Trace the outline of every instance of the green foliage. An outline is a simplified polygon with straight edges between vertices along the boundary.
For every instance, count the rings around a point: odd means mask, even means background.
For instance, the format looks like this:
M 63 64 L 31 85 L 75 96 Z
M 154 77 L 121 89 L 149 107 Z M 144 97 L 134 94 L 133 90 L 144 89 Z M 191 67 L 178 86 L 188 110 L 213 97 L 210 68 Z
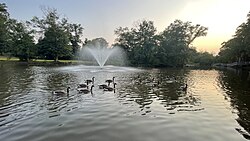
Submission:
M 135 28 L 130 29 L 126 27 L 124 28 L 120 27 L 114 32 L 118 36 L 116 39 L 116 45 L 120 46 L 126 50 L 130 60 L 131 64 L 139 66 L 148 66 L 163 67 L 172 66 L 170 67 L 183 66 L 187 62 L 189 53 L 189 45 L 197 38 L 201 36 L 205 36 L 207 33 L 207 28 L 199 25 L 191 25 L 191 22 L 183 22 L 179 20 L 176 20 L 167 27 L 163 32 L 158 35 L 156 33 L 156 29 L 154 26 L 152 21 L 143 21 Z
M 5 53 L 7 48 L 8 48 L 9 44 L 8 40 L 9 41 L 8 23 L 10 18 L 9 19 L 9 14 L 7 10 L 7 7 L 5 3 L 0 3 L 0 54 L 1 54 Z
M 83 32 L 83 26 L 82 28 L 80 24 L 70 24 L 68 25 L 69 29 L 69 39 L 71 43 L 72 47 L 73 54 L 76 55 L 80 48 L 80 45 L 79 44 L 83 42 L 81 41 L 80 37 L 82 36 Z
M 32 58 L 41 58 L 52 59 L 57 61 L 59 57 L 70 59 L 74 54 L 75 56 L 80 47 L 81 39 L 80 39 L 83 33 L 83 29 L 80 24 L 69 23 L 67 18 L 61 18 L 55 9 L 42 9 L 45 17 L 39 18 L 35 16 L 31 21 L 27 21 L 26 24 L 18 22 L 17 20 L 10 18 L 8 13 L 6 4 L 0 2 L 0 55 L 4 53 L 13 56 L 17 57 L 21 60 L 27 61 Z M 35 40 L 39 42 L 35 46 L 34 41 L 34 37 L 39 37 Z
M 152 65 L 153 60 L 152 58 L 154 54 L 153 53 L 154 48 L 157 46 L 156 33 L 156 29 L 152 21 L 147 21 L 145 20 L 140 23 L 138 23 L 136 27 L 129 30 L 127 27 L 123 28 L 121 27 L 116 30 L 115 33 L 118 37 L 116 40 L 116 45 L 120 46 L 125 49 L 132 65 L 143 66 L 148 66 Z
M 38 41 L 38 51 L 39 55 L 43 58 L 50 59 L 52 59 L 57 62 L 59 57 L 71 56 L 71 48 L 68 43 L 69 43 L 69 40 L 67 35 L 64 31 L 59 28 L 55 28 L 51 27 L 52 28 L 48 28 L 44 35 L 44 38 Z
M 183 22 L 179 20 L 176 20 L 168 26 L 160 35 L 161 36 L 160 41 L 160 49 L 161 55 L 159 56 L 164 56 L 161 60 L 168 63 L 164 64 L 167 66 L 183 66 L 188 60 L 189 55 L 190 51 L 190 47 L 189 47 L 193 41 L 197 38 L 201 36 L 205 36 L 207 33 L 207 28 L 199 25 L 192 25 L 191 22 Z
M 192 62 L 197 63 L 201 66 L 210 66 L 214 63 L 215 59 L 215 58 L 211 53 L 205 52 L 199 52 L 195 55 L 194 60 L 194 61 Z
M 48 59 L 52 59 L 57 62 L 59 57 L 67 57 L 71 58 L 72 56 L 72 49 L 70 45 L 69 46 L 70 38 L 73 38 L 70 33 L 70 28 L 66 18 L 61 19 L 55 9 L 47 9 L 44 18 L 40 19 L 37 17 L 35 17 L 31 20 L 30 24 L 34 25 L 33 26 L 33 27 L 38 28 L 37 32 L 38 34 L 43 33 L 44 33 L 39 40 L 37 45 L 38 47 L 38 53 L 40 57 Z M 75 44 L 79 41 L 75 40 Z M 78 28 L 78 24 L 77 27 L 75 28 Z
M 236 30 L 235 34 L 233 38 L 225 42 L 223 42 L 221 48 L 220 47 L 219 57 L 218 57 L 220 62 L 239 62 L 250 61 L 250 11 L 247 16 L 247 20 L 246 22 L 241 24 Z
M 17 57 L 21 60 L 27 61 L 32 58 L 51 59 L 58 62 L 58 59 L 71 59 L 74 55 L 76 56 L 81 44 L 85 45 L 91 43 L 96 43 L 96 41 L 106 47 L 108 44 L 104 38 L 97 38 L 93 40 L 86 39 L 83 43 L 81 37 L 83 33 L 83 29 L 80 24 L 69 23 L 66 17 L 61 18 L 55 9 L 43 9 L 44 16 L 41 18 L 35 16 L 31 21 L 27 21 L 26 24 L 22 23 L 10 18 L 6 4 L 0 2 L 0 55 L 4 53 Z M 199 53 L 192 47 L 192 43 L 197 37 L 206 36 L 208 29 L 198 24 L 194 25 L 190 22 L 183 22 L 180 20 L 176 20 L 172 23 L 161 33 L 157 34 L 157 30 L 152 21 L 143 20 L 130 29 L 127 27 L 120 27 L 115 30 L 117 37 L 114 44 L 122 47 L 125 51 L 131 65 L 151 67 L 173 67 L 182 66 L 189 62 L 198 62 L 202 64 L 209 64 L 212 60 L 213 57 L 208 53 Z M 229 58 L 233 60 L 237 58 L 245 59 L 249 53 L 249 18 L 247 23 L 243 24 L 237 29 L 236 38 L 224 43 L 220 53 L 225 58 Z M 237 56 L 235 57 L 230 58 L 230 56 Z M 37 44 L 33 43 L 37 40 Z
M 22 23 L 18 22 L 15 20 L 11 20 L 11 24 L 10 28 L 11 30 L 11 34 L 10 32 L 12 46 L 9 51 L 10 51 L 13 56 L 17 57 L 22 61 L 27 61 L 30 59 L 35 57 L 36 53 L 35 42 L 34 44 L 33 36 L 31 36 L 31 32 L 27 30 L 27 27 Z
M 96 39 L 86 41 L 86 42 L 88 45 L 88 47 L 95 47 L 104 48 L 108 48 L 108 44 L 109 45 L 107 41 L 103 38 L 94 38 Z

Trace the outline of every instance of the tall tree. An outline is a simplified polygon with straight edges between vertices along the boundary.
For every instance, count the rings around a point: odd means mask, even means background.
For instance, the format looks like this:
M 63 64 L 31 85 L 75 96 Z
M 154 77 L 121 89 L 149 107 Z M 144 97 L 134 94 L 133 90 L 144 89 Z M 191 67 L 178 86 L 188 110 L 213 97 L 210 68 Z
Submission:
M 134 28 L 130 29 L 126 27 L 124 28 L 120 27 L 114 31 L 117 36 L 116 41 L 116 45 L 120 46 L 126 50 L 132 64 L 146 66 L 156 66 L 160 67 L 169 66 L 183 66 L 187 59 L 189 54 L 189 48 L 194 40 L 199 37 L 207 35 L 207 28 L 200 25 L 192 25 L 191 22 L 183 22 L 179 20 L 176 20 L 167 27 L 161 34 L 157 35 L 156 33 L 156 29 L 154 26 L 152 21 L 143 21 Z
M 71 51 L 72 49 L 69 44 L 69 40 L 67 35 L 64 31 L 59 28 L 55 28 L 51 27 L 52 28 L 48 28 L 44 35 L 44 38 L 40 39 L 38 43 L 38 51 L 39 55 L 47 59 L 52 59 L 56 62 L 58 61 L 59 57 L 64 57 L 73 55 L 71 53 Z
M 8 24 L 10 17 L 9 19 L 9 14 L 7 10 L 7 7 L 5 3 L 0 3 L 0 54 L 3 54 L 6 50 L 9 45 L 8 39 L 9 41 L 8 28 Z
M 60 18 L 60 17 L 57 12 L 56 9 L 46 9 L 44 12 L 45 16 L 41 19 L 37 18 L 39 17 L 34 17 L 29 24 L 32 24 L 34 28 L 38 29 L 36 33 L 41 34 L 38 43 L 38 50 L 39 55 L 48 59 L 53 59 L 54 61 L 58 61 L 58 58 L 61 57 L 72 56 L 71 50 L 73 49 L 69 46 L 70 39 L 69 35 L 70 35 L 68 26 L 68 22 L 66 18 Z
M 81 37 L 83 33 L 83 27 L 81 27 L 81 24 L 69 24 L 69 33 L 70 31 L 69 39 L 71 43 L 72 47 L 73 54 L 75 54 L 76 55 L 80 48 L 80 46 L 81 45 L 78 45 L 82 43 L 81 38 Z
M 166 66 L 183 66 L 187 61 L 189 54 L 191 45 L 193 41 L 197 38 L 201 36 L 205 36 L 207 33 L 208 28 L 202 26 L 198 24 L 194 25 L 191 24 L 191 22 L 183 22 L 180 20 L 176 20 L 172 23 L 159 35 L 160 45 L 158 53 L 160 54 L 156 56 L 162 56 L 159 59 L 163 61 L 165 63 L 161 63 L 161 65 Z
M 250 11 L 247 16 L 247 21 L 241 24 L 236 30 L 235 34 L 232 39 L 230 39 L 227 41 L 222 43 L 219 54 L 219 60 L 222 62 L 235 62 L 235 61 L 239 62 L 250 61 Z
M 10 49 L 11 54 L 16 57 L 17 57 L 22 61 L 29 61 L 29 59 L 34 58 L 34 57 L 36 54 L 36 50 L 33 36 L 31 36 L 31 32 L 33 31 L 29 31 L 24 23 L 18 22 L 16 20 L 12 19 L 11 21 L 10 28 L 11 32 L 10 33 L 11 38 L 12 46 Z
M 148 21 L 144 20 L 136 25 L 136 26 L 130 29 L 126 27 L 125 28 L 119 27 L 119 28 L 115 30 L 115 34 L 119 37 L 116 38 L 116 45 L 120 46 L 126 50 L 127 52 L 128 58 L 130 58 L 130 62 L 133 64 L 141 66 L 147 66 L 151 65 L 153 49 L 156 45 L 155 34 L 156 36 L 156 29 L 152 21 Z

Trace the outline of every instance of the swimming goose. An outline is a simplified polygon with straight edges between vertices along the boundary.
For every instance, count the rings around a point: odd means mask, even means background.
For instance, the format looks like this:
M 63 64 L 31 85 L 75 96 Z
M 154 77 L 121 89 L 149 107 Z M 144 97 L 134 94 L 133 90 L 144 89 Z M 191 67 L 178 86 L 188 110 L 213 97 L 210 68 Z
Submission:
M 80 93 L 88 94 L 87 93 L 91 92 L 91 94 L 94 86 L 93 84 L 90 89 L 90 91 L 88 88 L 82 89 L 78 89 L 76 90 Z
M 92 77 L 92 80 L 88 79 L 84 81 L 88 84 L 90 83 L 94 84 L 94 81 L 95 77 Z
M 67 94 L 68 96 L 70 88 L 71 87 L 67 87 L 67 91 L 66 92 L 61 90 L 57 90 L 52 92 L 52 94 L 57 95 L 66 95 Z
M 187 90 L 188 85 L 186 83 L 184 87 L 183 85 L 181 88 L 181 90 L 186 92 Z
M 104 89 L 108 87 L 108 85 L 106 84 L 102 84 L 98 85 L 99 87 L 99 89 Z
M 114 82 L 112 83 L 114 83 L 115 76 L 114 78 L 113 76 L 112 80 L 110 79 L 106 80 L 105 82 L 109 83 L 108 84 L 109 87 L 110 83 Z
M 87 88 L 88 86 L 88 81 L 85 85 L 85 83 L 79 84 L 78 83 L 77 88 Z
M 109 87 L 104 88 L 104 91 L 111 91 L 115 90 L 115 87 L 116 83 L 114 83 L 113 88 L 108 86 Z

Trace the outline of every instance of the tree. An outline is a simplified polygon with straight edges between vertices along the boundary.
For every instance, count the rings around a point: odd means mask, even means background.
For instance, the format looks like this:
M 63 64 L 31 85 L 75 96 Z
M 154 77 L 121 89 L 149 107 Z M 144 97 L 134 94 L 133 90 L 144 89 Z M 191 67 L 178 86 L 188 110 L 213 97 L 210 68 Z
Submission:
M 33 36 L 31 36 L 31 32 L 33 31 L 29 31 L 25 25 L 25 24 L 22 23 L 12 19 L 11 21 L 10 28 L 11 32 L 10 33 L 11 38 L 12 46 L 10 49 L 10 51 L 12 55 L 17 57 L 22 61 L 29 61 L 29 59 L 34 58 L 35 54 L 36 56 L 36 51 L 35 44 L 33 38 Z
M 116 45 L 120 46 L 125 49 L 126 53 L 127 51 L 128 58 L 130 58 L 130 62 L 135 65 L 144 66 L 150 66 L 152 61 L 153 48 L 155 48 L 156 44 L 155 36 L 156 34 L 156 29 L 152 21 L 147 21 L 145 20 L 136 24 L 138 25 L 135 27 L 130 29 L 126 27 L 125 28 L 119 27 L 119 28 L 115 30 L 115 34 L 119 37 L 116 38 Z
M 194 58 L 194 63 L 197 63 L 201 65 L 199 66 L 211 66 L 214 62 L 215 58 L 211 53 L 205 52 L 197 52 Z
M 180 20 L 176 20 L 168 26 L 160 35 L 159 39 L 160 41 L 160 45 L 158 53 L 160 54 L 156 56 L 162 56 L 158 59 L 165 63 L 162 63 L 158 65 L 167 66 L 183 66 L 187 60 L 188 59 L 190 44 L 197 38 L 201 36 L 205 36 L 207 33 L 208 28 L 202 26 L 197 24 L 198 25 L 192 25 L 191 22 L 183 22 Z
M 79 51 L 80 47 L 80 45 L 78 44 L 82 43 L 81 39 L 79 38 L 82 36 L 83 32 L 83 27 L 81 27 L 81 24 L 69 24 L 69 33 L 70 31 L 69 39 L 71 43 L 72 47 L 73 54 L 75 54 Z
M 96 38 L 92 40 L 86 40 L 88 47 L 92 48 L 92 47 L 96 48 L 97 47 L 100 49 L 104 48 L 108 48 L 109 46 L 108 42 L 103 38 L 101 36 L 100 38 Z
M 235 61 L 239 62 L 250 61 L 250 11 L 247 16 L 247 21 L 243 23 L 239 26 L 237 28 L 235 34 L 232 39 L 230 39 L 227 41 L 222 43 L 219 54 L 219 57 L 218 57 L 221 62 L 235 62 Z
M 3 54 L 5 52 L 9 45 L 9 44 L 8 40 L 9 42 L 8 28 L 8 24 L 10 17 L 9 19 L 9 14 L 7 10 L 7 7 L 5 3 L 0 3 L 0 54 Z
M 46 11 L 44 11 L 45 16 L 41 19 L 37 18 L 39 17 L 34 17 L 29 23 L 31 26 L 32 24 L 35 29 L 37 29 L 37 33 L 40 34 L 40 38 L 38 42 L 38 50 L 39 55 L 48 59 L 52 59 L 57 62 L 59 57 L 72 57 L 72 52 L 71 54 L 72 49 L 69 44 L 70 40 L 70 35 L 68 26 L 68 22 L 66 18 L 60 18 L 56 10 L 54 9 L 46 9 Z
M 195 39 L 201 36 L 206 36 L 208 28 L 202 26 L 198 24 L 196 25 L 192 25 L 191 22 L 183 22 L 179 20 L 176 20 L 168 26 L 163 32 L 158 35 L 156 33 L 156 29 L 154 26 L 152 21 L 143 21 L 134 28 L 130 29 L 126 27 L 124 28 L 120 27 L 114 31 L 117 36 L 116 41 L 116 45 L 120 46 L 125 49 L 129 58 L 131 63 L 135 65 L 144 66 L 148 66 L 165 67 L 169 66 L 173 67 L 178 66 L 183 66 L 188 58 L 189 52 L 189 48 Z
M 228 42 L 223 42 L 222 44 L 222 48 L 221 46 L 219 54 L 220 58 L 220 61 L 225 62 L 230 62 L 239 61 L 239 63 L 242 59 L 243 61 L 242 57 L 243 49 L 241 45 L 239 40 L 241 39 L 237 38 L 234 38 L 227 41 Z
M 59 57 L 71 56 L 71 49 L 72 49 L 69 44 L 68 36 L 67 35 L 64 31 L 59 28 L 54 27 L 48 28 L 44 35 L 45 37 L 38 41 L 38 51 L 39 55 L 47 59 L 52 59 L 56 62 L 57 62 Z
M 153 59 L 152 57 L 154 53 L 153 51 L 156 46 L 156 39 L 155 41 L 156 31 L 157 31 L 155 27 L 154 26 L 153 21 L 147 21 L 143 20 L 138 26 L 136 31 L 134 28 L 135 35 L 136 33 L 136 39 L 135 37 L 136 43 L 136 48 L 134 48 L 135 53 L 137 54 L 135 58 L 136 61 L 137 59 L 139 64 L 143 64 L 143 66 L 151 66 L 153 61 Z

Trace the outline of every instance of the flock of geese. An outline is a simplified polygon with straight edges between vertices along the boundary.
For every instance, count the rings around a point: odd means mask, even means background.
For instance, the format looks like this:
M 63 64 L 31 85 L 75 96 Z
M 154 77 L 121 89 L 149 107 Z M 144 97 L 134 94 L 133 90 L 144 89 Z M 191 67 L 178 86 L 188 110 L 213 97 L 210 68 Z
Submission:
M 78 84 L 76 90 L 80 93 L 89 94 L 87 93 L 92 93 L 94 85 L 95 77 L 92 77 L 92 79 L 89 79 L 85 80 L 85 83 Z M 114 76 L 112 79 L 105 80 L 105 84 L 101 84 L 97 86 L 99 86 L 99 89 L 103 89 L 105 91 L 113 91 L 115 90 L 115 86 L 118 84 L 114 82 L 115 78 Z M 57 95 L 68 95 L 71 88 L 69 87 L 68 86 L 66 92 L 61 90 L 53 91 L 52 94 Z M 90 87 L 89 89 L 89 84 L 93 84 Z M 113 84 L 113 87 L 112 87 L 109 85 Z
M 94 85 L 95 77 L 92 77 L 92 79 L 86 79 L 84 83 L 78 84 L 76 90 L 79 92 L 77 93 L 82 93 L 86 94 L 90 93 L 92 94 L 93 89 Z M 112 77 L 112 79 L 105 80 L 105 84 L 100 84 L 98 85 L 99 89 L 103 89 L 103 91 L 114 91 L 115 93 L 115 86 L 118 84 L 113 81 L 115 81 L 115 77 Z M 58 95 L 68 95 L 71 88 L 69 87 L 68 86 L 66 92 L 64 91 L 59 90 L 51 92 L 53 93 L 51 94 Z M 180 87 L 180 90 L 186 92 L 187 92 L 188 85 L 186 83 L 185 85 Z M 160 82 L 158 80 L 157 84 L 152 85 L 154 86 L 155 85 L 159 85 Z M 166 83 L 171 83 L 167 81 L 171 81 L 172 84 L 172 80 L 167 80 Z M 89 88 L 89 84 L 93 84 L 90 86 Z M 112 83 L 113 87 L 110 86 Z M 175 78 L 174 80 L 176 80 Z M 154 79 L 153 80 L 154 82 Z

